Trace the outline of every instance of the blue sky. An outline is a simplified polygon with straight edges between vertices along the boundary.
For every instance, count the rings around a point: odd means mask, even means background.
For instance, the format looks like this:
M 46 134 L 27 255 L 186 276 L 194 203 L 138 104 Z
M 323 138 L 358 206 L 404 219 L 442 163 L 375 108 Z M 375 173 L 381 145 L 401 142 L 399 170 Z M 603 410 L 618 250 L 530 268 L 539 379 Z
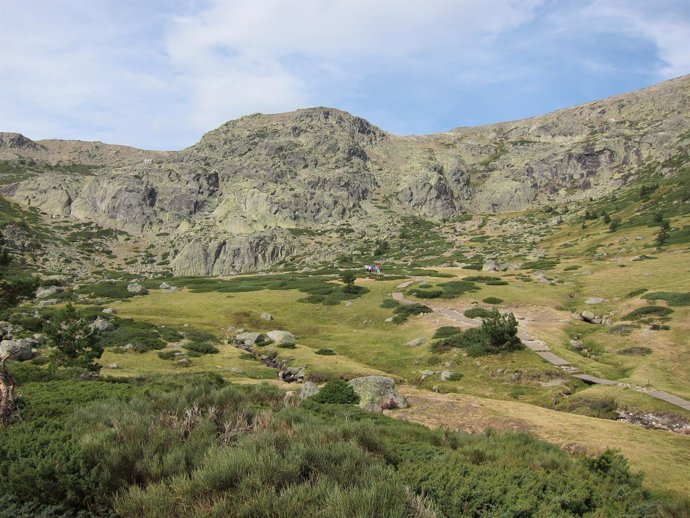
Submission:
M 202 134 L 231 119 L 255 112 L 273 113 L 311 106 L 333 106 L 359 115 L 395 134 L 439 132 L 457 127 L 518 119 L 641 88 L 663 80 L 690 73 L 690 0 L 77 0 L 0 0 L 0 131 L 18 131 L 33 139 L 50 138 L 97 140 L 154 149 L 179 149 L 195 143 Z

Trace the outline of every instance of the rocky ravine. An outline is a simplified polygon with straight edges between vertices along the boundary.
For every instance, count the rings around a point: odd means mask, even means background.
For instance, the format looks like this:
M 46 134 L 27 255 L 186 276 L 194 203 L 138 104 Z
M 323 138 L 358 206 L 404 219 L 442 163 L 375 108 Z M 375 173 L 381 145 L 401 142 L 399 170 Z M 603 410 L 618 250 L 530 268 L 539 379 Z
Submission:
M 666 175 L 675 172 L 667 160 L 687 157 L 690 144 L 690 75 L 639 91 L 529 119 L 424 136 L 401 137 L 389 134 L 359 118 L 331 108 L 315 108 L 274 115 L 257 114 L 231 121 L 204 135 L 198 144 L 178 152 L 153 152 L 97 143 L 61 141 L 34 141 L 17 134 L 0 134 L 0 159 L 26 174 L 1 187 L 4 196 L 47 213 L 95 223 L 138 235 L 165 234 L 172 254 L 172 269 L 177 275 L 207 275 L 259 270 L 305 250 L 308 241 L 298 238 L 300 231 L 309 230 L 327 234 L 345 226 L 358 235 L 383 235 L 399 227 L 401 218 L 412 215 L 438 221 L 461 213 L 500 212 L 603 196 L 632 182 L 653 168 Z M 63 166 L 76 164 L 91 166 L 85 174 Z M 331 249 L 342 250 L 348 244 L 336 239 Z

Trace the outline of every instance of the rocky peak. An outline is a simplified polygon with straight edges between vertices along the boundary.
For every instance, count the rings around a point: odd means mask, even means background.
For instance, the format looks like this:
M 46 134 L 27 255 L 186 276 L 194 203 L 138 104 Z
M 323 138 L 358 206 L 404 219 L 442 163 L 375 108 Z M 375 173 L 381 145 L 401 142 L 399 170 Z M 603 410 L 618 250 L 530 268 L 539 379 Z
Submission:
M 40 147 L 35 142 L 19 133 L 5 132 L 0 132 L 0 148 L 8 148 L 13 150 L 24 149 L 37 149 Z

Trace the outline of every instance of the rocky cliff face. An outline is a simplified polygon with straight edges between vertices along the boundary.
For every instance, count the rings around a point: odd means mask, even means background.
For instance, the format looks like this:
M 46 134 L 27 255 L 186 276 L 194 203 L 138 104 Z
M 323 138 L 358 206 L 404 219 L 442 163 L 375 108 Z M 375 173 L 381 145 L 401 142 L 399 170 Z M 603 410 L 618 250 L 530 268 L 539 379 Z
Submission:
M 462 128 L 436 135 L 410 137 L 391 136 L 362 119 L 334 109 L 316 108 L 275 115 L 256 114 L 229 122 L 203 136 L 198 144 L 178 152 L 153 152 L 103 144 L 68 141 L 33 141 L 19 134 L 0 133 L 0 160 L 21 172 L 0 188 L 6 197 L 49 214 L 69 217 L 140 235 L 168 234 L 174 272 L 180 275 L 224 274 L 266 268 L 303 249 L 308 243 L 290 230 L 310 229 L 328 233 L 344 225 L 375 236 L 409 215 L 437 221 L 465 212 L 500 212 L 603 196 L 632 182 L 651 168 L 670 174 L 669 161 L 687 160 L 690 143 L 690 75 L 640 91 L 525 120 L 473 128 Z

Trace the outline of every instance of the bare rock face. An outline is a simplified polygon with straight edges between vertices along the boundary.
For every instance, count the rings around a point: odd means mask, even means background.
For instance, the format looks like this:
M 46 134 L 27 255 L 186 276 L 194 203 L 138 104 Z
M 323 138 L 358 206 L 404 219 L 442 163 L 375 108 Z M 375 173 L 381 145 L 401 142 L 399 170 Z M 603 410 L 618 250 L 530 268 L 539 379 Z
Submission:
M 661 175 L 674 173 L 664 163 L 680 154 L 690 141 L 687 108 L 690 97 L 690 75 L 635 92 L 524 120 L 471 128 L 461 128 L 436 135 L 399 137 L 387 133 L 360 118 L 332 108 L 313 108 L 272 115 L 255 114 L 228 122 L 205 135 L 197 144 L 178 152 L 154 152 L 93 142 L 47 140 L 35 142 L 19 134 L 0 133 L 0 160 L 14 161 L 26 173 L 17 182 L 0 187 L 1 194 L 23 205 L 37 208 L 49 215 L 70 218 L 132 233 L 135 238 L 169 234 L 171 267 L 175 275 L 208 275 L 257 271 L 272 266 L 305 249 L 310 240 L 298 238 L 306 233 L 335 235 L 337 227 L 347 226 L 364 238 L 379 238 L 382 230 L 394 229 L 411 216 L 437 221 L 468 212 L 505 212 L 605 196 L 635 181 L 650 164 L 658 164 Z M 308 251 L 320 258 L 342 255 L 342 239 L 330 239 L 331 250 L 315 249 Z M 85 174 L 72 174 L 65 166 L 86 166 Z

